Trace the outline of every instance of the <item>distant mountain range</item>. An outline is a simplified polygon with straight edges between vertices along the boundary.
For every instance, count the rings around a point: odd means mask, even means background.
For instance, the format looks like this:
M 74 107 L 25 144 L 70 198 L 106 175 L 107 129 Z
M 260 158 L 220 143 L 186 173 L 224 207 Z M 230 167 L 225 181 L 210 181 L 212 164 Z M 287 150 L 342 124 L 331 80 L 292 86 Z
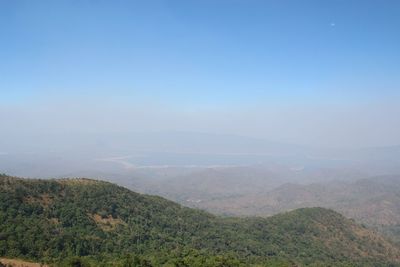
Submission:
M 10 135 L 5 132 L 0 140 L 0 170 L 13 175 L 31 177 L 56 177 L 79 172 L 106 173 L 121 175 L 132 175 L 132 171 L 138 168 L 167 167 L 201 167 L 224 166 L 279 165 L 289 166 L 293 168 L 326 169 L 350 169 L 369 175 L 378 175 L 396 173 L 400 173 L 400 146 L 370 148 L 360 149 L 340 149 L 314 148 L 302 145 L 280 143 L 261 139 L 231 135 L 184 132 L 135 132 L 113 133 L 63 133 L 28 135 L 22 133 Z

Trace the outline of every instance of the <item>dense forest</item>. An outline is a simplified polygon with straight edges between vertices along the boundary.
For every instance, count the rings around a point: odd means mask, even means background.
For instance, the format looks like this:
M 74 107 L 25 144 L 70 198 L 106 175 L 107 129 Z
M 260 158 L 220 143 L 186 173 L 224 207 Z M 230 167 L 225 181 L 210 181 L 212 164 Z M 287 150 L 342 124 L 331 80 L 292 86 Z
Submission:
M 221 266 L 400 266 L 400 249 L 376 233 L 331 210 L 320 208 L 304 208 L 267 218 L 222 218 L 203 211 L 183 207 L 175 203 L 156 196 L 138 194 L 122 187 L 107 182 L 85 179 L 35 180 L 18 178 L 0 175 L 0 256 L 33 260 L 57 266 Z

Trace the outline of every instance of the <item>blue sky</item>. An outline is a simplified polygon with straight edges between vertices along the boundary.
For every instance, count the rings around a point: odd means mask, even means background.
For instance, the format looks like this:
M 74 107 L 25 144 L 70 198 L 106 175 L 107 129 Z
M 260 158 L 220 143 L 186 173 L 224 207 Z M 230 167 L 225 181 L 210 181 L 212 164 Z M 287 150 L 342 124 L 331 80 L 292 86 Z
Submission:
M 26 1 L 2 0 L 0 4 L 0 106 L 22 105 L 31 106 L 60 101 L 74 101 L 84 106 L 97 101 L 126 105 L 166 105 L 176 112 L 199 109 L 209 112 L 222 109 L 241 114 L 254 107 L 277 106 L 295 107 L 317 105 L 335 107 L 349 107 L 368 104 L 383 105 L 387 102 L 394 103 L 400 99 L 400 1 L 335 0 L 325 1 L 243 1 L 182 1 Z

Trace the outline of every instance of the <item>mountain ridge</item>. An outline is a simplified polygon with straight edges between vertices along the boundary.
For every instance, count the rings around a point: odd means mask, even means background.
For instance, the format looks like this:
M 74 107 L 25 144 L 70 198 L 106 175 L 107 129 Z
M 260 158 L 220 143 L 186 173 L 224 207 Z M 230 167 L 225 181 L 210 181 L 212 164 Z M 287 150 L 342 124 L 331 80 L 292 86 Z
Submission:
M 32 180 L 1 175 L 0 180 L 0 215 L 3 222 L 0 226 L 0 256 L 15 257 L 44 261 L 61 265 L 64 258 L 82 257 L 96 266 L 124 266 L 123 261 L 127 254 L 137 255 L 151 266 L 325 266 L 400 266 L 400 249 L 373 231 L 358 225 L 334 211 L 321 208 L 305 208 L 267 218 L 252 217 L 246 218 L 222 218 L 203 211 L 187 208 L 157 196 L 143 195 L 108 182 L 89 179 Z M 186 260 L 186 265 L 179 263 Z

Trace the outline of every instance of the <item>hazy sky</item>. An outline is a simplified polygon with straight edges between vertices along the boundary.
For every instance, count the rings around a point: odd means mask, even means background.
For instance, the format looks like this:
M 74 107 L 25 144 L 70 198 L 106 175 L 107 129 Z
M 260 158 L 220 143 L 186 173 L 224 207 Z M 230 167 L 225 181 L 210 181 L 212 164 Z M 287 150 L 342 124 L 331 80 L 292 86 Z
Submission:
M 2 133 L 49 131 L 53 132 L 74 131 L 94 132 L 121 131 L 191 131 L 238 134 L 294 143 L 336 146 L 400 145 L 400 0 L 323 1 L 204 1 L 34 1 L 2 0 L 0 4 L 0 117 Z

